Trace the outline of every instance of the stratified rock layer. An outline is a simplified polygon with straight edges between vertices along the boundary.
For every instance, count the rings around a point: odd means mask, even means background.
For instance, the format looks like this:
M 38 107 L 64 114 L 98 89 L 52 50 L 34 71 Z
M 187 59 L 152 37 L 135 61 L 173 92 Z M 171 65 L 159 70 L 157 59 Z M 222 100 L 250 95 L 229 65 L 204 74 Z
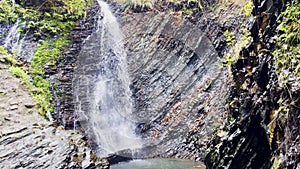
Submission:
M 225 70 L 221 68 L 220 56 L 224 53 L 226 45 L 223 35 L 226 29 L 235 31 L 232 27 L 240 28 L 243 16 L 239 19 L 235 19 L 238 15 L 234 16 L 234 9 L 232 13 L 221 12 L 217 14 L 213 12 L 207 12 L 198 14 L 194 18 L 188 19 L 178 14 L 171 14 L 167 11 L 150 11 L 146 12 L 125 14 L 120 20 L 123 28 L 129 71 L 132 81 L 132 85 L 133 97 L 135 101 L 135 113 L 136 117 L 140 123 L 137 128 L 137 132 L 141 134 L 152 143 L 157 146 L 149 145 L 149 151 L 145 150 L 147 156 L 156 156 L 185 158 L 201 160 L 205 151 L 207 144 L 211 137 L 214 130 L 224 122 L 226 117 L 224 109 L 229 88 L 230 79 Z M 236 9 L 241 9 L 237 6 L 232 4 L 225 8 Z
M 64 130 L 63 127 L 56 127 L 56 125 L 46 120 L 37 113 L 36 106 L 25 86 L 21 84 L 20 80 L 8 73 L 8 66 L 0 62 L 0 168 L 73 168 L 86 168 L 96 166 L 95 164 L 99 163 L 89 148 L 85 138 L 77 132 Z
M 283 89 L 279 84 L 276 69 L 272 52 L 276 43 L 272 37 L 280 35 L 276 29 L 280 14 L 284 11 L 287 1 L 266 0 L 264 1 L 254 1 L 254 8 L 252 13 L 255 17 L 251 25 L 250 33 L 253 41 L 243 48 L 240 53 L 239 58 L 232 68 L 233 76 L 235 85 L 233 86 L 231 96 L 231 101 L 228 105 L 229 114 L 232 118 L 225 128 L 228 129 L 222 137 L 218 136 L 213 140 L 205 161 L 208 168 L 229 168 L 233 169 L 246 168 L 262 168 L 266 169 L 273 168 L 288 168 L 295 169 L 300 167 L 299 158 L 299 132 L 299 107 L 294 105 L 299 105 L 299 91 L 289 91 L 288 87 Z M 278 111 L 280 99 L 284 99 L 289 112 Z

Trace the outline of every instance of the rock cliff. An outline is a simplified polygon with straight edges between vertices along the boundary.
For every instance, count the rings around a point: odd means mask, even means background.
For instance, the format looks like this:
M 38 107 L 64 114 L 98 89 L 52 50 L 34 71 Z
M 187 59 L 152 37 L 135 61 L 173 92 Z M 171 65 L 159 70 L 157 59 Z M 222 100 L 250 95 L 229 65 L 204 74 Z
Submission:
M 71 131 L 65 130 L 62 126 L 58 127 L 56 123 L 50 122 L 39 115 L 36 106 L 25 85 L 20 82 L 22 81 L 8 72 L 8 65 L 2 62 L 5 62 L 4 57 L 1 53 L 0 56 L 0 72 L 1 76 L 0 87 L 0 124 L 1 128 L 0 133 L 0 167 L 3 168 L 88 168 L 96 166 L 100 167 L 101 163 L 88 147 L 88 143 L 85 137 L 81 135 L 78 131 Z
M 242 12 L 242 7 L 232 1 L 224 6 L 220 4 L 210 4 L 214 10 L 200 11 L 189 18 L 179 13 L 171 13 L 172 6 L 164 8 L 163 4 L 160 9 L 143 12 L 132 12 L 125 14 L 117 10 L 116 13 L 120 14 L 120 19 L 125 36 L 125 41 L 129 70 L 131 76 L 133 96 L 135 103 L 135 114 L 139 121 L 137 131 L 156 145 L 156 149 L 147 152 L 148 156 L 155 156 L 185 158 L 197 160 L 202 160 L 209 141 L 215 130 L 225 123 L 227 117 L 225 109 L 226 99 L 228 98 L 231 82 L 227 69 L 222 68 L 222 58 L 224 53 L 227 49 L 225 31 L 229 30 L 237 34 L 241 32 L 245 18 Z
M 131 84 L 132 97 L 134 101 L 134 115 L 137 127 L 135 132 L 148 142 L 139 154 L 138 158 L 159 157 L 173 157 L 204 161 L 208 168 L 300 168 L 299 152 L 299 77 L 292 77 L 289 69 L 278 73 L 278 66 L 274 52 L 283 30 L 277 29 L 279 22 L 284 20 L 283 11 L 300 2 L 290 1 L 269 0 L 259 1 L 230 0 L 225 2 L 221 1 L 203 1 L 200 9 L 194 2 L 173 3 L 165 1 L 157 2 L 153 8 L 139 8 L 126 10 L 123 6 L 116 2 L 110 4 L 122 28 Z M 99 6 L 96 2 L 88 13 L 71 32 L 69 38 L 70 44 L 63 52 L 56 66 L 46 69 L 45 75 L 50 79 L 55 101 L 54 122 L 47 121 L 38 115 L 35 104 L 30 97 L 28 89 L 19 83 L 20 81 L 7 72 L 8 66 L 0 54 L 0 72 L 1 76 L 0 87 L 0 166 L 15 168 L 86 168 L 100 167 L 101 163 L 92 150 L 95 146 L 82 132 L 64 129 L 80 129 L 84 123 L 75 111 L 78 105 L 74 93 L 84 93 L 84 98 L 88 100 L 100 67 L 96 64 L 102 58 L 90 57 L 88 52 L 83 55 L 79 55 L 89 35 L 96 31 L 96 22 L 101 19 Z M 1 24 L 0 46 L 13 25 Z M 299 38 L 291 38 L 284 48 L 288 49 L 299 44 Z M 299 29 L 299 13 L 290 29 Z M 77 83 L 76 73 L 85 75 L 82 83 Z M 87 111 L 89 102 L 85 101 L 81 106 L 81 111 Z M 299 56 L 289 61 L 299 63 Z M 280 80 L 281 76 L 286 77 L 284 83 Z M 96 42 L 102 40 L 92 36 Z M 93 50 L 91 46 L 86 46 L 87 50 Z M 29 5 L 33 3 L 38 1 L 30 1 Z
M 255 18 L 250 27 L 251 35 L 253 41 L 243 48 L 236 63 L 232 65 L 233 79 L 234 85 L 231 90 L 231 100 L 228 104 L 229 114 L 233 119 L 227 124 L 226 136 L 222 137 L 216 137 L 211 143 L 211 147 L 205 161 L 209 168 L 299 168 L 299 139 L 299 106 L 299 91 L 296 89 L 299 83 L 292 80 L 288 82 L 291 87 L 286 87 L 282 88 L 277 66 L 275 55 L 272 51 L 277 47 L 275 37 L 282 34 L 277 28 L 279 21 L 283 19 L 282 12 L 286 10 L 286 6 L 290 2 L 266 0 L 264 1 L 254 1 L 254 5 L 253 14 Z M 297 8 L 297 2 L 291 2 Z M 280 103 L 284 100 L 284 106 Z

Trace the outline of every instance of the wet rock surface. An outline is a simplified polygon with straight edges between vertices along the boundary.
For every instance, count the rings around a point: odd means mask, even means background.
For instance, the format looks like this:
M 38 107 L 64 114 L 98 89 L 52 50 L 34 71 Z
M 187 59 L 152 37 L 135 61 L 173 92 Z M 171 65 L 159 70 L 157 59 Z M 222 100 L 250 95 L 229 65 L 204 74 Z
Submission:
M 297 107 L 292 108 L 287 121 L 288 125 L 284 125 L 272 118 L 278 106 L 279 95 L 289 98 L 290 92 L 277 89 L 277 79 L 272 60 L 272 56 L 268 51 L 274 47 L 271 37 L 275 34 L 275 21 L 285 5 L 278 1 L 266 0 L 260 4 L 254 0 L 254 13 L 257 18 L 248 22 L 252 24 L 251 35 L 254 41 L 241 52 L 242 56 L 232 68 L 232 74 L 220 68 L 221 63 L 220 59 L 228 49 L 224 32 L 228 30 L 237 36 L 241 35 L 242 23 L 248 23 L 238 11 L 245 5 L 239 5 L 232 2 L 228 6 L 218 8 L 214 11 L 201 12 L 189 19 L 176 15 L 172 15 L 163 7 L 158 11 L 142 11 L 125 14 L 115 9 L 121 23 L 125 37 L 125 44 L 132 83 L 131 88 L 135 102 L 135 114 L 138 121 L 136 132 L 152 143 L 143 148 L 140 157 L 168 157 L 187 158 L 195 160 L 203 160 L 205 151 L 210 150 L 205 159 L 208 168 L 268 168 L 277 166 L 278 161 L 285 160 L 284 167 L 289 168 L 299 168 L 299 120 L 299 111 Z M 100 167 L 101 163 L 105 164 L 107 169 L 109 161 L 105 159 L 99 162 L 96 157 L 91 151 L 85 137 L 75 131 L 66 131 L 55 123 L 46 121 L 36 113 L 36 106 L 30 97 L 25 87 L 19 84 L 19 80 L 7 73 L 8 65 L 0 64 L 0 129 L 0 167 L 21 168 L 91 168 Z M 94 5 L 81 24 L 72 31 L 70 38 L 72 42 L 57 65 L 46 72 L 47 76 L 51 76 L 53 89 L 56 101 L 56 110 L 55 119 L 66 128 L 71 129 L 80 126 L 76 122 L 79 118 L 74 112 L 75 100 L 73 96 L 74 89 L 73 72 L 78 62 L 77 57 L 87 37 L 94 31 L 98 16 L 99 6 Z M 81 63 L 86 67 L 78 67 L 88 75 L 84 85 L 89 86 L 97 76 L 94 70 L 99 70 L 96 64 L 98 57 Z M 121 161 L 132 158 L 126 155 L 124 160 L 117 155 L 112 155 L 109 160 Z M 9 27 L 1 27 L 1 38 L 9 32 Z M 299 92 L 295 91 L 292 96 L 299 96 Z M 87 101 L 82 108 L 89 106 Z M 272 13 L 271 19 L 266 12 Z M 272 132 L 268 131 L 272 125 Z
M 6 38 L 9 32 L 10 27 L 11 29 L 11 24 L 7 24 L 1 23 L 0 26 L 0 44 L 2 47 L 5 43 L 5 36 Z
M 170 15 L 168 11 L 156 12 L 156 11 L 126 14 L 118 11 L 119 7 L 113 6 L 119 16 L 123 31 L 129 69 L 132 81 L 132 88 L 135 105 L 135 114 L 138 122 L 136 132 L 158 146 L 146 146 L 145 153 L 139 156 L 146 157 L 152 157 L 156 156 L 186 158 L 197 160 L 203 160 L 203 155 L 211 136 L 216 128 L 224 123 L 226 116 L 224 106 L 228 95 L 230 80 L 226 70 L 220 69 L 220 58 L 226 50 L 226 38 L 223 34 L 226 29 L 237 31 L 243 20 L 236 20 L 236 13 L 226 16 L 229 9 L 241 9 L 235 3 L 218 13 L 210 12 L 193 20 L 184 19 L 182 16 Z M 81 124 L 75 123 L 79 118 L 74 111 L 74 106 L 77 99 L 71 96 L 74 91 L 74 82 L 70 81 L 74 76 L 74 66 L 86 74 L 82 84 L 89 87 L 79 86 L 78 90 L 94 88 L 91 85 L 96 78 L 98 69 L 97 58 L 87 60 L 83 58 L 78 60 L 78 56 L 85 38 L 95 30 L 96 15 L 98 8 L 95 4 L 86 20 L 71 33 L 71 47 L 67 50 L 58 67 L 58 81 L 52 84 L 59 84 L 55 94 L 57 102 L 55 118 L 68 129 Z M 86 101 L 80 108 L 84 112 L 90 104 Z M 208 15 L 213 16 L 215 19 L 209 19 Z M 81 119 L 82 124 L 86 123 Z M 92 91 L 86 91 L 87 94 Z
M 156 145 L 156 149 L 150 146 L 147 155 L 152 156 L 187 158 L 195 160 L 202 160 L 208 143 L 214 131 L 218 126 L 222 125 L 226 118 L 224 109 L 229 88 L 230 80 L 229 76 L 224 69 L 220 69 L 221 62 L 219 60 L 225 50 L 226 42 L 222 36 L 224 31 L 235 26 L 238 28 L 241 24 L 242 20 L 234 20 L 233 14 L 229 15 L 225 18 L 225 13 L 218 15 L 212 12 L 195 20 L 186 19 L 181 16 L 171 15 L 166 11 L 161 12 L 153 11 L 148 12 L 134 13 L 127 14 L 120 19 L 125 37 L 125 44 L 130 75 L 131 75 L 133 96 L 135 103 L 135 113 L 136 117 L 140 122 L 136 131 Z M 216 19 L 208 19 L 206 15 L 211 15 L 216 17 Z M 240 9 L 234 4 L 228 8 Z M 233 22 L 229 23 L 224 20 L 230 21 L 229 17 Z
M 74 110 L 75 103 L 73 87 L 73 83 L 74 69 L 78 63 L 77 59 L 80 52 L 81 48 L 84 44 L 85 39 L 95 31 L 97 21 L 99 18 L 98 14 L 100 9 L 97 3 L 94 3 L 93 7 L 87 12 L 87 17 L 81 20 L 79 25 L 72 30 L 69 39 L 71 42 L 69 46 L 63 53 L 63 55 L 58 63 L 57 68 L 55 71 L 56 74 L 53 77 L 52 85 L 54 89 L 53 92 L 54 92 L 56 101 L 54 118 L 67 129 L 73 129 L 77 126 L 78 128 L 80 125 L 79 123 L 75 123 L 75 121 L 78 121 L 79 116 L 75 116 Z M 88 80 L 94 80 L 92 78 Z
M 29 33 L 22 34 L 22 33 L 16 30 L 23 29 L 25 26 L 25 22 L 20 19 L 19 19 L 14 23 L 9 23 L 11 22 L 5 23 L 0 23 L 0 45 L 5 47 L 10 53 L 13 53 L 18 57 L 22 58 L 28 62 L 31 62 L 32 58 L 33 58 L 38 46 L 38 42 L 36 37 L 35 37 Z
M 233 87 L 230 95 L 231 99 L 228 105 L 229 114 L 232 118 L 224 127 L 226 132 L 221 136 L 216 136 L 213 141 L 205 160 L 206 164 L 209 168 L 291 168 L 299 168 L 299 152 L 293 151 L 299 147 L 299 138 L 294 135 L 299 135 L 299 127 L 296 131 L 294 126 L 299 126 L 299 109 L 291 107 L 288 115 L 283 118 L 278 118 L 274 114 L 279 108 L 278 99 L 283 98 L 299 96 L 299 92 L 293 92 L 289 97 L 286 91 L 278 86 L 278 78 L 275 69 L 274 61 L 271 52 L 274 48 L 274 41 L 270 40 L 276 35 L 276 20 L 279 20 L 279 15 L 284 9 L 286 4 L 282 1 L 265 0 L 261 2 L 254 1 L 254 8 L 253 13 L 256 17 L 256 21 L 251 24 L 251 35 L 254 39 L 246 48 L 242 49 L 239 60 L 232 66 L 233 77 L 235 85 Z M 293 101 L 299 102 L 299 98 Z M 268 15 L 265 14 L 267 9 Z
M 88 147 L 88 144 L 85 137 L 80 134 L 76 131 L 70 131 L 64 130 L 64 128 L 46 120 L 38 114 L 37 108 L 28 91 L 25 86 L 21 84 L 20 80 L 8 73 L 8 66 L 5 67 L 3 63 L 0 63 L 1 68 L 0 71 L 0 135 L 0 168 L 94 168 L 97 166 L 101 168 L 101 163 Z

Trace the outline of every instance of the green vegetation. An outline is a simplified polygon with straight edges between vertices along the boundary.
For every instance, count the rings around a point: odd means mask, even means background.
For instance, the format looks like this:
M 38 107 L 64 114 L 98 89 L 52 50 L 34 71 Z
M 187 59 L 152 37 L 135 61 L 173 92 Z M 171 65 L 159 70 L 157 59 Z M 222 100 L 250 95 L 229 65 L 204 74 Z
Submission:
M 156 0 L 123 0 L 120 2 L 124 3 L 126 8 L 129 9 L 135 9 L 139 8 L 144 9 L 152 9 Z
M 250 33 L 248 30 L 244 29 L 242 31 L 243 36 L 237 40 L 236 41 L 236 37 L 233 34 L 233 32 L 229 32 L 227 29 L 223 35 L 227 37 L 226 41 L 228 46 L 232 46 L 233 44 L 237 44 L 231 48 L 230 47 L 230 51 L 225 55 L 224 65 L 222 66 L 228 66 L 234 65 L 240 56 L 239 57 L 241 49 L 243 48 L 252 41 L 252 36 L 251 38 Z
M 227 42 L 227 46 L 231 46 L 237 41 L 235 39 L 237 38 L 235 37 L 233 32 L 229 32 L 229 30 L 227 30 L 223 33 L 225 34 L 223 35 L 227 37 L 226 42 Z
M 12 5 L 10 0 L 4 0 L 0 1 L 0 22 L 5 22 L 10 21 L 15 22 L 18 18 L 18 14 L 16 13 L 16 9 L 20 6 L 16 5 Z
M 278 76 L 279 88 L 287 91 L 288 95 L 282 94 L 277 102 L 278 108 L 272 115 L 273 121 L 268 125 L 270 132 L 270 137 L 269 141 L 272 142 L 275 129 L 277 125 L 281 126 L 285 126 L 291 109 L 297 108 L 299 109 L 298 105 L 299 98 L 296 92 L 299 92 L 300 70 L 300 7 L 300 3 L 288 3 L 287 6 L 286 11 L 281 13 L 281 20 L 277 28 L 281 36 L 273 38 L 276 40 L 276 48 L 273 53 L 276 72 Z
M 279 79 L 280 84 L 287 87 L 287 83 L 292 83 L 299 80 L 300 74 L 299 68 L 300 70 L 300 3 L 295 4 L 288 4 L 286 11 L 281 14 L 282 20 L 277 28 L 281 33 L 280 37 L 275 38 L 277 42 L 276 45 L 276 50 L 273 52 L 276 69 Z
M 5 56 L 3 57 L 6 63 L 12 66 L 14 66 L 18 63 L 17 62 L 14 55 L 9 54 L 7 50 L 2 46 L 0 46 L 0 55 Z
M 172 5 L 173 6 L 175 10 L 176 7 L 176 10 L 170 11 L 170 14 L 181 15 L 185 16 L 189 18 L 193 16 L 197 11 L 202 10 L 204 9 L 202 3 L 204 1 L 200 0 L 186 0 L 182 1 L 174 0 L 167 0 L 163 1 L 153 0 L 118 0 L 125 5 L 125 11 L 127 11 L 131 9 L 134 10 L 146 10 L 153 9 L 155 4 L 156 3 L 160 3 L 160 2 L 169 4 L 169 9 Z M 161 5 L 163 4 L 158 4 L 158 6 Z
M 22 80 L 22 81 L 27 87 L 31 88 L 33 87 L 31 82 L 30 81 L 27 73 L 20 67 L 15 66 L 11 66 L 9 69 L 10 74 L 11 73 Z
M 6 21 L 15 22 L 19 18 L 23 20 L 27 21 L 23 29 L 20 29 L 21 32 L 28 32 L 33 33 L 38 36 L 61 35 L 69 32 L 76 24 L 77 20 L 81 17 L 86 16 L 86 10 L 88 6 L 92 3 L 92 0 L 48 0 L 43 3 L 39 6 L 35 7 L 24 7 L 18 4 L 14 4 L 9 0 L 2 0 L 0 3 L 0 22 L 8 22 Z
M 14 57 L 6 52 L 3 47 L 0 48 L 0 52 L 6 54 L 5 60 L 12 66 L 9 69 L 10 72 L 21 79 L 32 92 L 32 96 L 39 106 L 39 113 L 46 117 L 46 113 L 53 110 L 52 106 L 53 96 L 50 90 L 50 83 L 45 76 L 45 70 L 51 66 L 55 66 L 58 60 L 61 55 L 61 51 L 67 46 L 69 42 L 67 38 L 72 28 L 76 25 L 79 18 L 86 16 L 87 8 L 92 4 L 93 0 L 47 0 L 42 3 L 37 1 L 38 6 L 25 6 L 22 1 L 21 4 L 14 4 L 9 0 L 2 0 L 0 3 L 0 22 L 14 22 L 19 18 L 21 22 L 26 21 L 24 27 L 18 29 L 18 31 L 25 34 L 32 34 L 39 39 L 40 44 L 29 67 L 27 72 L 24 68 L 17 66 Z M 32 78 L 29 80 L 28 72 Z
M 195 11 L 195 9 L 189 9 L 184 5 L 183 9 L 182 10 L 182 14 L 183 14 L 189 18 L 192 17 Z
M 28 74 L 25 70 L 24 68 L 20 67 L 17 66 L 17 60 L 16 60 L 14 55 L 8 53 L 6 49 L 4 47 L 0 46 L 0 55 L 4 56 L 4 59 L 7 64 L 11 66 L 10 67 L 8 71 L 12 74 L 21 79 L 22 83 L 23 83 L 30 89 L 34 88 L 33 87 L 32 83 L 30 81 Z
M 245 13 L 246 16 L 250 16 L 253 9 L 253 5 L 252 1 L 251 1 L 247 2 L 247 3 L 244 7 L 243 9 Z
M 198 11 L 203 11 L 204 9 L 203 5 L 202 4 L 202 0 L 190 0 L 180 1 L 172 0 L 168 0 L 169 3 L 171 3 L 176 6 L 183 6 L 183 7 L 180 12 L 185 16 L 188 18 L 190 18 Z M 207 8 L 212 8 L 208 6 L 207 6 Z
M 68 45 L 68 41 L 64 38 L 59 38 L 61 39 L 56 40 L 52 43 L 48 40 L 38 47 L 38 49 L 34 56 L 34 58 L 30 66 L 31 73 L 33 81 L 33 83 L 36 88 L 36 89 L 33 93 L 34 100 L 40 105 L 40 108 L 39 112 L 44 115 L 46 114 L 43 114 L 49 111 L 53 111 L 51 104 L 53 98 L 52 94 L 50 90 L 50 83 L 49 81 L 45 79 L 45 69 L 43 68 L 50 66 L 54 66 L 61 55 L 61 50 Z

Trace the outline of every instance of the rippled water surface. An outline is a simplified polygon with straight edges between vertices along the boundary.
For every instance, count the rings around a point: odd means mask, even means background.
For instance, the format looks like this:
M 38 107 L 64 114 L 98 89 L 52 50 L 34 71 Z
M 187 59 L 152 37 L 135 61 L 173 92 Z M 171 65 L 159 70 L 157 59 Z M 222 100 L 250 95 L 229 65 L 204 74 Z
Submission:
M 135 160 L 128 162 L 124 162 L 116 164 L 111 166 L 111 169 L 204 169 L 206 168 L 203 163 L 201 163 L 189 160 L 177 159 L 146 159 L 144 160 Z

